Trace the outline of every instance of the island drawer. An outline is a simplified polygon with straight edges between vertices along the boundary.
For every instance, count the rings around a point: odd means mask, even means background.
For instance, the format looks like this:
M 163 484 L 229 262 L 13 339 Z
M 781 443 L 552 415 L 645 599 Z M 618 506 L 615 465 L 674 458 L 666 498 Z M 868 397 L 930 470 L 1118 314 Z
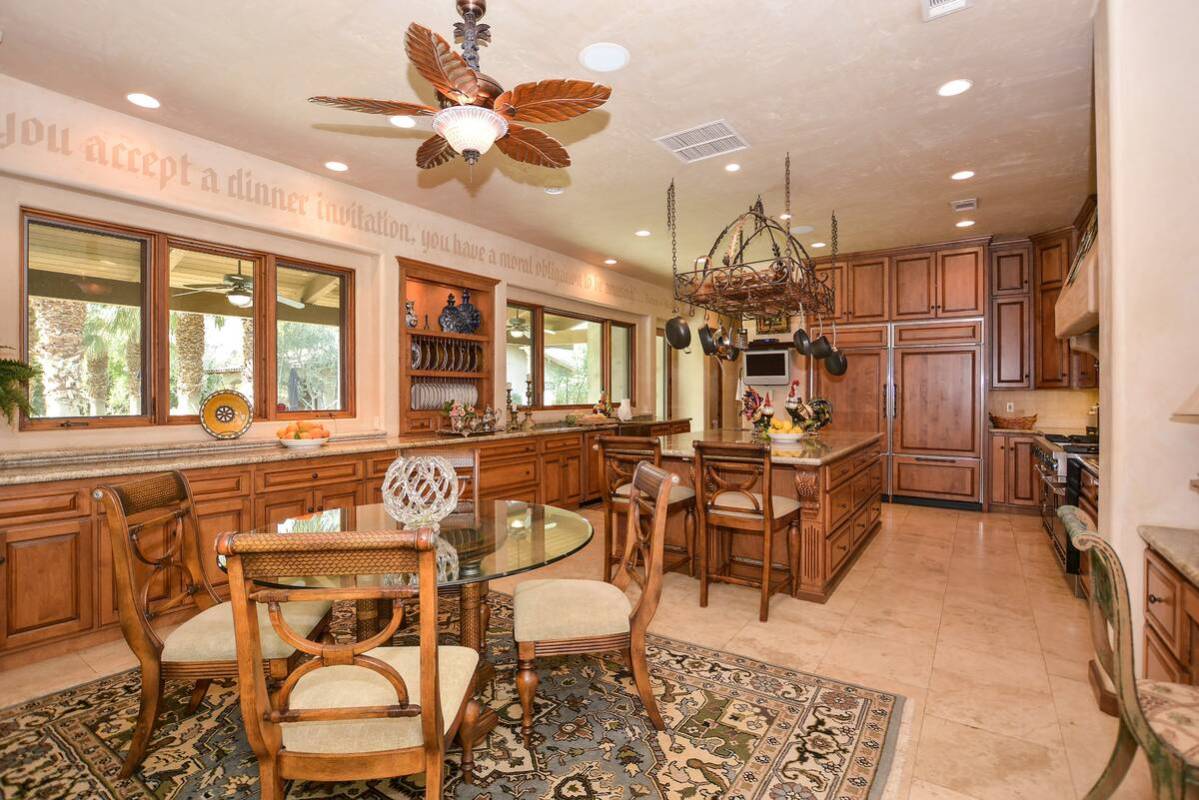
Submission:
M 848 518 L 854 507 L 853 483 L 844 483 L 827 494 L 829 510 L 828 528 L 831 530 L 837 528 L 844 520 Z
M 256 488 L 259 492 L 292 487 L 304 487 L 319 484 L 360 480 L 364 477 L 364 464 L 362 460 L 342 461 L 321 459 L 280 467 L 261 469 L 256 473 Z
M 847 457 L 828 466 L 828 486 L 835 487 L 850 477 L 856 470 L 858 465 L 853 458 Z
M 853 549 L 853 525 L 847 524 L 838 530 L 826 540 L 828 569 L 828 575 L 833 575 L 847 560 Z
M 854 465 L 855 469 L 859 469 L 872 463 L 877 463 L 881 456 L 881 449 L 879 445 L 875 444 L 859 453 L 854 456 Z

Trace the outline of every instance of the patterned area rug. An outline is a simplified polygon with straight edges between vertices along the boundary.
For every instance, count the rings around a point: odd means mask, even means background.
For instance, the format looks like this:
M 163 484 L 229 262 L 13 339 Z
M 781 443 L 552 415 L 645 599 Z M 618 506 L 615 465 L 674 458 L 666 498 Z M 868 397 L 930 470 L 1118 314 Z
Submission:
M 726 800 L 878 800 L 883 794 L 900 726 L 904 698 L 661 637 L 650 637 L 649 661 L 667 732 L 655 732 L 644 714 L 622 657 L 566 657 L 541 660 L 534 742 L 530 751 L 519 736 L 520 710 L 513 683 L 510 598 L 493 593 L 490 656 L 498 668 L 494 686 L 484 688 L 484 699 L 500 715 L 500 724 L 476 752 L 476 784 L 462 783 L 456 753 L 447 759 L 447 797 L 478 799 L 622 800 L 626 798 L 722 798 Z M 257 797 L 257 763 L 244 737 L 234 684 L 212 687 L 202 707 L 188 718 L 181 715 L 190 693 L 187 684 L 168 684 L 165 715 L 139 774 L 129 781 L 116 779 L 136 715 L 139 689 L 138 670 L 130 670 L 0 712 L 0 796 L 7 798 L 97 798 L 216 799 Z M 418 779 L 362 783 L 292 783 L 288 800 L 319 798 L 424 798 Z

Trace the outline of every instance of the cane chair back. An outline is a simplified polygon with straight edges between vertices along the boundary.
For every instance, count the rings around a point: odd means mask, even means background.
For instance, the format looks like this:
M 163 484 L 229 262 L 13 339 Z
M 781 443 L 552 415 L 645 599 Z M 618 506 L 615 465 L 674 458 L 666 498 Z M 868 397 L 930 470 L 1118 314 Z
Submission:
M 150 623 L 153 618 L 193 603 L 203 610 L 220 602 L 201 565 L 199 547 L 199 530 L 189 483 L 181 472 L 175 471 L 137 479 L 117 485 L 102 485 L 95 490 L 94 497 L 100 502 L 109 530 L 119 617 L 127 641 L 136 652 L 142 645 L 156 656 L 163 650 L 163 642 Z M 164 587 L 177 587 L 177 591 L 162 597 L 151 596 Z
M 720 443 L 697 441 L 695 445 L 696 461 L 696 486 L 697 504 L 711 524 L 746 527 L 746 516 L 768 520 L 773 520 L 772 491 L 772 466 L 769 446 L 755 443 Z
M 631 583 L 637 583 L 640 594 L 630 613 L 630 628 L 633 633 L 644 633 L 653 617 L 660 600 L 662 581 L 665 538 L 671 489 L 679 483 L 679 478 L 643 460 L 636 467 L 632 476 L 629 498 L 629 511 L 627 515 L 624 553 L 612 582 L 620 591 L 625 591 Z

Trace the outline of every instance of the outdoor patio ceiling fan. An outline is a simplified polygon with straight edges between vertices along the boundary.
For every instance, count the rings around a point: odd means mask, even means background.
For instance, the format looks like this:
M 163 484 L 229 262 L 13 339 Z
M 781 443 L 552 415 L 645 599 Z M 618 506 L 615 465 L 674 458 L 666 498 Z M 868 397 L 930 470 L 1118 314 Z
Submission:
M 566 168 L 572 161 L 562 144 L 538 129 L 516 123 L 551 123 L 571 119 L 599 107 L 610 98 L 611 88 L 584 80 L 554 79 L 520 84 L 506 91 L 492 78 L 479 71 L 479 46 L 490 43 L 490 27 L 479 23 L 486 10 L 485 0 L 457 0 L 456 7 L 464 22 L 455 24 L 455 41 L 462 44 L 462 55 L 457 54 L 443 37 L 416 23 L 409 25 L 405 39 L 405 50 L 414 67 L 436 90 L 440 109 L 403 101 L 321 96 L 309 98 L 311 102 L 364 113 L 408 117 L 431 116 L 434 134 L 417 149 L 416 160 L 418 168 L 429 169 L 448 162 L 458 153 L 472 166 L 493 145 L 510 158 L 524 163 L 553 168 Z
M 188 285 L 184 287 L 187 291 L 180 292 L 175 295 L 177 297 L 200 293 L 211 293 L 224 295 L 231 304 L 240 308 L 247 308 L 253 304 L 253 276 L 242 274 L 242 264 L 238 260 L 237 273 L 223 275 L 220 283 L 193 285 Z M 305 303 L 278 295 L 277 302 L 296 309 L 305 309 Z

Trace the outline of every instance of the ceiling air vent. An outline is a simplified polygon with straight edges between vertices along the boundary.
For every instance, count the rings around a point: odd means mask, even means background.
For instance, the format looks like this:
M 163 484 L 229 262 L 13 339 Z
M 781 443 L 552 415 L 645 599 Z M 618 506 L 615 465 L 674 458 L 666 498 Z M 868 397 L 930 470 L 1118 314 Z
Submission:
M 925 22 L 938 19 L 949 14 L 966 9 L 971 5 L 971 0 L 920 0 L 922 15 Z
M 978 202 L 977 198 L 967 198 L 965 199 L 951 201 L 950 205 L 954 212 L 958 213 L 972 211 L 978 209 Z
M 692 128 L 656 138 L 657 142 L 685 163 L 690 163 L 747 148 L 748 143 L 737 134 L 725 120 L 718 120 Z

